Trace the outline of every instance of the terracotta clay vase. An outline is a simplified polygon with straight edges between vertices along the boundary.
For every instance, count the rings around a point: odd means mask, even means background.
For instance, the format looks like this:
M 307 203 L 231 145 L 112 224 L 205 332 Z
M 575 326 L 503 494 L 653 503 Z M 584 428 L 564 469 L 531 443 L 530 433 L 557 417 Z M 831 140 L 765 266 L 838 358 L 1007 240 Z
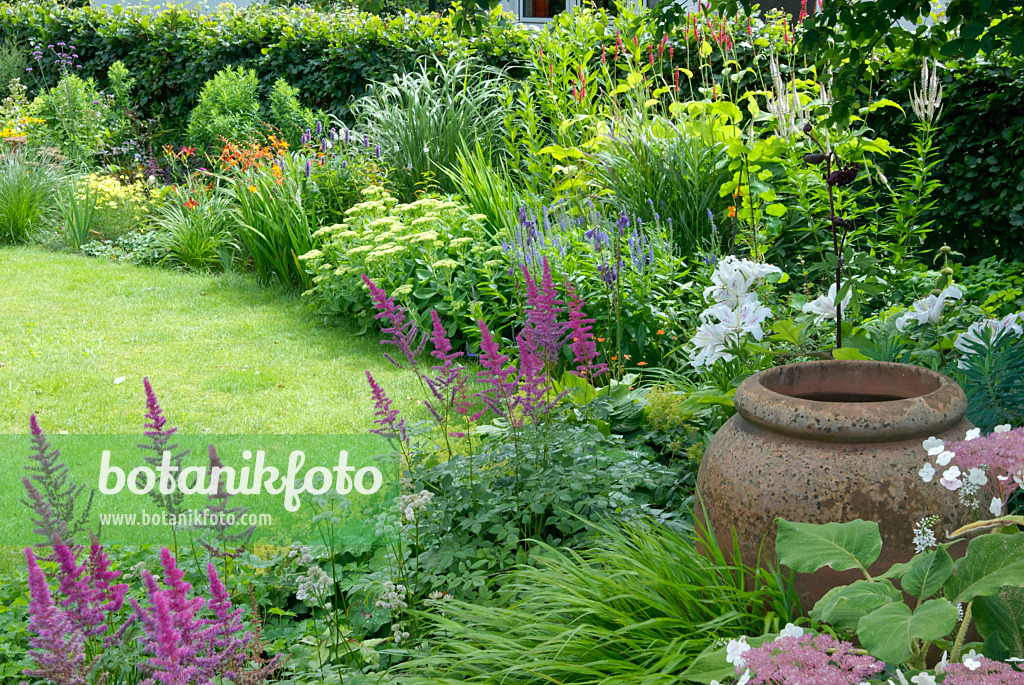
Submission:
M 772 368 L 753 375 L 740 385 L 734 396 L 736 414 L 712 437 L 698 471 L 697 517 L 712 529 L 722 550 L 731 558 L 733 530 L 737 537 L 742 561 L 749 566 L 775 563 L 776 518 L 809 523 L 843 522 L 858 519 L 878 521 L 883 539 L 882 555 L 869 571 L 874 574 L 913 556 L 913 528 L 924 516 L 939 515 L 938 536 L 972 520 L 955 495 L 933 482 L 925 484 L 917 474 L 927 458 L 921 442 L 933 435 L 946 440 L 962 439 L 973 424 L 966 420 L 967 399 L 962 389 L 946 376 L 919 366 L 868 361 L 817 361 Z M 806 611 L 830 588 L 863 577 L 854 571 L 838 573 L 827 569 L 797 577 L 797 590 Z

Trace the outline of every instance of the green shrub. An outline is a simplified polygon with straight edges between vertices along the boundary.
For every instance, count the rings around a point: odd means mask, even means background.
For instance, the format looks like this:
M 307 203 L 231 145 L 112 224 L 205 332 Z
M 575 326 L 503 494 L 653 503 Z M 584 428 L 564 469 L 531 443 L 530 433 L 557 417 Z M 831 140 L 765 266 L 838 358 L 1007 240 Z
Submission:
M 41 230 L 55 223 L 59 215 L 59 193 L 67 178 L 62 169 L 48 157 L 26 153 L 16 154 L 0 154 L 0 243 L 19 243 L 29 241 Z
M 356 103 L 355 112 L 393 171 L 389 178 L 402 200 L 409 201 L 426 185 L 455 193 L 455 185 L 447 172 L 453 172 L 460 168 L 459 157 L 467 155 L 470 140 L 479 145 L 485 158 L 491 159 L 501 142 L 500 135 L 503 119 L 501 104 L 501 74 L 467 61 L 460 61 L 450 67 L 438 64 L 428 69 L 424 63 L 418 71 L 396 75 L 393 82 L 378 84 L 374 92 Z
M 283 79 L 277 79 L 268 100 L 267 111 L 268 123 L 277 128 L 282 138 L 293 148 L 299 147 L 302 136 L 305 131 L 313 128 L 315 124 L 315 117 L 311 109 L 302 107 L 299 101 L 299 90 L 292 87 Z
M 30 110 L 31 115 L 44 120 L 43 124 L 29 130 L 29 142 L 35 145 L 54 148 L 75 161 L 84 163 L 89 161 L 104 144 L 111 115 L 106 98 L 98 90 L 94 80 L 85 80 L 75 74 L 67 74 L 52 88 L 43 93 L 33 101 Z
M 345 223 L 321 228 L 316 235 L 324 244 L 303 257 L 307 269 L 316 274 L 307 296 L 311 298 L 311 307 L 328 322 L 358 320 L 366 331 L 376 327 L 370 296 L 362 279 L 363 273 L 401 301 L 414 302 L 413 311 L 425 318 L 431 308 L 465 334 L 450 329 L 458 347 L 475 334 L 477 319 L 485 319 L 496 331 L 508 324 L 512 284 L 508 279 L 509 264 L 500 247 L 481 241 L 483 215 L 472 215 L 457 203 L 428 196 L 404 205 L 380 186 L 372 186 L 363 191 L 364 201 L 347 210 Z M 490 302 L 486 312 L 481 310 L 480 299 Z
M 200 93 L 198 103 L 189 116 L 187 135 L 191 144 L 203 150 L 220 149 L 225 140 L 235 142 L 251 142 L 261 133 L 260 118 L 260 105 L 258 95 L 259 80 L 254 70 L 248 69 L 227 67 L 204 84 Z
M 682 254 L 689 255 L 708 250 L 711 240 L 711 224 L 707 213 L 720 205 L 719 188 L 731 175 L 725 145 L 717 141 L 707 127 L 684 121 L 672 121 L 664 118 L 635 116 L 618 121 L 612 134 L 595 155 L 593 174 L 599 184 L 611 192 L 610 203 L 618 209 L 649 222 L 671 220 L 673 240 Z
M 14 41 L 8 39 L 0 43 L 0 99 L 6 98 L 10 93 L 8 86 L 12 79 L 21 78 L 25 75 L 26 62 L 24 53 Z
M 439 636 L 432 656 L 405 664 L 403 683 L 422 685 L 458 682 L 536 684 L 563 683 L 661 685 L 680 682 L 679 676 L 704 649 L 721 639 L 759 635 L 793 619 L 800 609 L 790 587 L 776 574 L 730 566 L 716 548 L 706 557 L 697 552 L 693 537 L 656 524 L 632 521 L 628 526 L 598 527 L 604 535 L 595 548 L 578 552 L 546 546 L 532 560 L 533 566 L 516 569 L 504 582 L 509 606 L 482 606 L 456 601 L 441 603 L 440 616 L 426 616 Z

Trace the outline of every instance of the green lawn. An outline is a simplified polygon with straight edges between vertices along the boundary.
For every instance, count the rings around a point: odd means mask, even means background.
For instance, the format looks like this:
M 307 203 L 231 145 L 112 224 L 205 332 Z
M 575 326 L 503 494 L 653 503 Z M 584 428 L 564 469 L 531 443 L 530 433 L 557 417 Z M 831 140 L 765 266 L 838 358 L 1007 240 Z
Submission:
M 403 408 L 414 406 L 408 398 L 419 393 L 414 377 L 389 365 L 376 338 L 355 336 L 351 331 L 318 325 L 299 296 L 260 286 L 241 276 L 212 277 L 127 265 L 29 247 L 0 249 L 0 433 L 27 433 L 29 414 L 36 413 L 45 432 L 130 433 L 140 432 L 145 409 L 142 379 L 148 375 L 172 424 L 187 433 L 363 433 L 371 427 L 373 410 L 364 371 L 369 369 Z

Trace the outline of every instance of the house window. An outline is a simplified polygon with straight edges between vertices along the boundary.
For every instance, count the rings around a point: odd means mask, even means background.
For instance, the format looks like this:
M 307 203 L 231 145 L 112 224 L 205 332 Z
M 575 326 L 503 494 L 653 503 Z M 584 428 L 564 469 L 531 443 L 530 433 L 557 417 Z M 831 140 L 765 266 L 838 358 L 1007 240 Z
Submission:
M 565 11 L 573 0 L 521 0 L 521 4 L 522 10 L 520 16 L 521 20 L 526 21 L 543 21 L 552 19 L 559 13 Z

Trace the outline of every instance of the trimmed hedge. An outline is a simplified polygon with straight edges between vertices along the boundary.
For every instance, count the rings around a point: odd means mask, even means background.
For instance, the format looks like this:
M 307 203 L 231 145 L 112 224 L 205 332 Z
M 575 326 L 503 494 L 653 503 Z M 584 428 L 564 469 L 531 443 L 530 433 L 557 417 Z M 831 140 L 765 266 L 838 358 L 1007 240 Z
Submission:
M 594 13 L 589 24 L 534 31 L 510 21 L 507 15 L 493 17 L 481 36 L 467 39 L 454 32 L 449 21 L 437 15 L 405 15 L 389 18 L 351 12 L 328 13 L 308 9 L 254 7 L 242 10 L 220 10 L 204 16 L 173 6 L 156 13 L 117 7 L 100 10 L 23 2 L 0 6 L 0 42 L 10 37 L 27 47 L 30 38 L 41 44 L 74 43 L 83 66 L 82 74 L 105 85 L 106 70 L 120 59 L 137 79 L 134 96 L 144 117 L 159 117 L 163 130 L 183 130 L 203 84 L 226 65 L 255 69 L 265 97 L 280 77 L 299 90 L 304 104 L 348 119 L 348 106 L 374 81 L 388 80 L 394 73 L 407 71 L 423 58 L 449 60 L 473 56 L 494 67 L 512 67 L 512 76 L 523 74 L 533 42 L 576 40 L 593 49 L 591 60 L 598 64 L 601 43 L 612 48 L 617 27 L 625 37 L 639 34 L 647 42 L 653 31 L 650 14 L 630 20 Z M 989 255 L 1024 258 L 1024 62 L 1007 59 L 993 63 L 949 61 L 942 73 L 945 86 L 945 107 L 938 142 L 943 159 L 937 171 L 943 183 L 935 219 L 935 242 L 946 242 L 976 260 Z M 875 97 L 893 99 L 909 111 L 909 97 L 920 70 L 920 60 L 899 54 L 886 62 Z M 906 146 L 911 128 L 903 116 L 883 110 L 872 115 L 872 125 L 896 147 Z M 738 42 L 733 57 L 745 66 L 752 64 L 750 47 Z M 769 79 L 746 74 L 739 88 L 757 88 Z M 55 74 L 50 71 L 40 84 L 30 77 L 28 85 L 50 85 Z M 676 63 L 685 66 L 684 50 L 677 50 Z M 716 67 L 721 58 L 716 51 L 710 58 Z M 766 59 L 754 68 L 766 71 Z
M 0 6 L 0 41 L 9 36 L 27 48 L 30 39 L 44 46 L 62 41 L 75 45 L 83 67 L 80 74 L 104 85 L 107 68 L 120 59 L 136 79 L 134 97 L 145 117 L 159 117 L 164 128 L 182 129 L 204 83 L 226 65 L 255 69 L 265 97 L 279 77 L 300 90 L 304 104 L 346 118 L 349 104 L 374 80 L 385 80 L 427 58 L 452 59 L 475 56 L 494 66 L 517 66 L 529 44 L 529 30 L 500 19 L 479 38 L 464 38 L 455 33 L 446 19 L 436 15 L 403 15 L 389 19 L 355 12 L 327 13 L 297 8 L 251 8 L 239 10 L 220 10 L 204 17 L 176 6 L 154 13 L 117 6 L 105 9 L 67 8 L 51 4 L 24 3 Z M 51 85 L 56 73 L 43 69 L 43 85 Z

